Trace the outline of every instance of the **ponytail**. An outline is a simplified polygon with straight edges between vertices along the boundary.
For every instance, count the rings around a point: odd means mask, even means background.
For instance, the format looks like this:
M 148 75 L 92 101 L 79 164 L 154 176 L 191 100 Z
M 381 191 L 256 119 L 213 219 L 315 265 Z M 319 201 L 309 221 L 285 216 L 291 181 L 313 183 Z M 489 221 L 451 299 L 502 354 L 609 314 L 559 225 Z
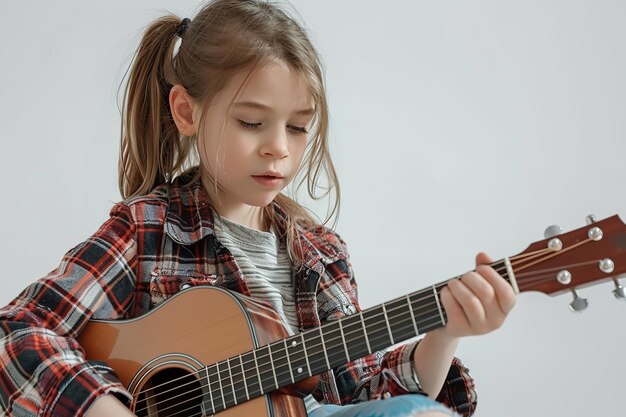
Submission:
M 147 28 L 131 65 L 128 85 L 125 89 L 121 131 L 121 148 L 119 164 L 119 188 L 123 198 L 146 194 L 162 183 L 169 182 L 190 168 L 199 166 L 190 182 L 195 182 L 204 174 L 209 184 L 216 184 L 206 190 L 211 202 L 219 201 L 218 184 L 199 156 L 198 146 L 213 138 L 202 138 L 182 136 L 174 122 L 169 105 L 169 92 L 174 85 L 181 85 L 201 107 L 198 122 L 198 131 L 203 131 L 206 121 L 207 110 L 213 99 L 235 74 L 279 59 L 304 77 L 315 102 L 316 115 L 313 120 L 310 137 L 301 166 L 293 180 L 296 186 L 291 197 L 280 192 L 273 201 L 288 213 L 285 228 L 278 231 L 286 243 L 291 261 L 303 256 L 291 250 L 298 241 L 296 222 L 310 228 L 320 223 L 309 210 L 297 201 L 298 191 L 306 180 L 308 195 L 316 201 L 333 191 L 336 197 L 330 214 L 323 223 L 328 222 L 334 213 L 339 214 L 340 198 L 339 183 L 329 149 L 329 115 L 320 57 L 302 25 L 274 2 L 263 0 L 209 0 L 191 21 L 184 21 L 171 14 L 157 19 Z M 262 207 L 266 224 L 280 226 L 280 222 L 270 204 Z M 186 29 L 178 49 L 174 56 L 179 26 Z M 328 179 L 328 187 L 321 187 L 322 173 Z M 326 189 L 322 195 L 316 195 L 319 188 Z
M 193 148 L 193 137 L 181 137 L 173 120 L 169 107 L 169 92 L 174 82 L 173 53 L 181 20 L 172 14 L 155 20 L 148 28 L 145 33 L 131 65 L 129 80 L 124 95 L 124 105 L 122 118 L 118 184 L 122 198 L 145 194 L 159 184 L 171 180 L 173 174 L 180 171 Z

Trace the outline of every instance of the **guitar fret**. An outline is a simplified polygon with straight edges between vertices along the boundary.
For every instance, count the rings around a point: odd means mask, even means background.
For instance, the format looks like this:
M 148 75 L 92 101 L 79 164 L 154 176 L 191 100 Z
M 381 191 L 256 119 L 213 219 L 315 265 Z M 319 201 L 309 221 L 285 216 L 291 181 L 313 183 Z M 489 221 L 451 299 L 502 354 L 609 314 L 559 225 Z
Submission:
M 297 339 L 302 339 L 302 333 L 300 333 L 300 338 L 296 335 L 288 340 L 287 341 L 289 351 L 287 354 L 289 357 L 289 361 L 295 380 L 296 376 L 300 381 L 304 377 L 307 366 L 307 359 L 303 344 Z
M 261 379 L 259 367 L 257 358 L 256 354 L 256 350 L 251 351 L 253 352 L 255 364 L 255 368 L 257 372 L 257 374 L 259 385 L 260 393 L 263 394 L 264 394 L 264 388 Z
M 278 374 L 275 369 L 276 363 L 274 356 L 271 351 L 271 345 L 265 345 L 255 350 L 257 353 L 257 358 L 259 361 L 259 371 L 261 378 L 261 383 L 263 386 L 263 390 L 268 393 L 280 386 L 277 384 Z
M 350 358 L 359 358 L 371 353 L 367 350 L 368 348 L 363 340 L 367 339 L 361 324 L 359 315 L 355 314 L 341 319 L 342 327 L 347 335 L 348 335 L 351 342 L 348 346 L 347 342 L 345 345 L 347 347 Z
M 332 368 L 329 361 L 327 353 L 323 335 L 322 328 L 320 325 L 318 328 L 319 329 L 321 344 L 322 342 L 322 347 L 324 354 L 324 355 L 328 369 L 330 369 Z
M 383 311 L 387 328 L 391 342 L 392 345 L 396 343 L 395 342 L 392 333 L 388 317 L 385 304 L 383 302 L 382 307 Z
M 286 347 L 284 342 L 286 339 L 282 340 L 279 340 L 271 344 L 270 348 L 272 352 L 272 357 L 275 371 L 278 382 L 278 387 L 295 382 L 291 376 L 291 366 Z
M 435 285 L 433 284 L 432 288 L 439 312 L 439 314 L 441 319 L 441 323 L 444 327 L 445 325 L 445 321 L 440 303 L 439 298 Z
M 345 353 L 346 355 L 346 361 L 350 361 L 350 356 L 348 351 L 347 344 L 345 338 L 343 327 L 343 320 L 339 320 L 339 327 L 341 334 L 341 336 Z
M 345 350 L 346 348 L 345 344 L 341 343 L 342 338 L 340 320 L 333 320 L 323 325 L 323 331 L 326 354 L 330 363 L 329 369 L 338 365 L 346 363 L 347 359 Z
M 212 383 L 211 389 L 213 393 L 213 397 L 215 402 L 214 410 L 216 411 L 219 409 L 220 405 L 221 398 L 224 396 L 220 394 L 220 377 L 217 364 L 213 364 L 212 368 L 214 372 L 212 375 L 213 382 Z M 211 373 L 210 369 L 208 373 Z
M 205 368 L 207 384 L 208 389 L 206 390 L 208 391 L 211 404 L 211 415 L 215 411 L 215 407 L 214 403 L 213 396 L 209 374 L 209 368 L 207 365 Z
M 367 347 L 368 351 L 368 353 L 372 353 L 372 350 L 370 345 L 369 338 L 364 321 L 363 313 L 362 311 L 359 313 L 363 330 Z
M 247 394 L 250 398 L 254 398 L 255 396 L 260 395 L 260 386 L 254 374 L 258 375 L 258 370 L 255 362 L 254 361 L 254 351 L 250 351 L 242 355 L 242 366 L 244 370 L 244 377 Z
M 392 341 L 389 335 L 388 325 L 385 322 L 384 312 L 382 306 L 380 305 L 363 311 L 363 315 L 365 324 L 368 329 L 368 337 L 372 351 L 377 351 L 392 345 Z
M 231 388 L 235 405 L 238 403 L 233 380 L 231 367 L 230 365 L 229 358 L 226 359 L 228 370 L 229 376 L 231 383 Z
M 225 398 L 222 385 L 220 371 L 219 366 L 219 362 L 217 362 L 216 365 L 217 369 L 217 373 L 220 390 L 222 398 L 223 405 L 224 409 L 226 409 L 226 405 Z
M 300 333 L 302 341 L 303 351 L 305 358 L 308 370 L 308 374 L 312 376 L 312 372 L 309 361 L 307 351 L 307 349 L 304 338 L 304 333 Z
M 250 398 L 248 390 L 247 381 L 243 364 L 243 358 L 241 354 L 239 356 L 242 375 L 243 384 L 245 389 L 246 397 L 247 400 L 250 400 Z
M 284 343 L 287 360 L 292 383 L 296 382 L 295 381 L 293 373 L 292 366 L 290 358 L 289 351 L 288 353 L 287 339 L 284 339 Z
M 232 389 L 235 399 L 235 403 L 239 403 L 245 400 L 245 385 L 244 374 L 238 371 L 241 367 L 241 355 L 229 358 L 230 371 L 231 373 Z
M 328 369 L 329 360 L 326 360 L 326 353 L 323 344 L 323 339 L 322 339 L 319 327 L 315 327 L 303 332 L 304 339 L 307 347 L 306 349 L 310 367 L 310 371 L 312 375 L 318 374 Z
M 415 332 L 416 335 L 419 335 L 420 333 L 416 322 L 415 315 L 410 298 L 410 295 L 408 294 L 406 295 L 407 303 L 408 303 L 411 317 Z
M 386 309 L 392 333 L 395 343 L 401 342 L 418 335 L 415 331 L 412 321 L 412 312 L 410 306 L 406 301 L 406 298 L 402 297 L 386 303 Z
M 277 381 L 276 370 L 275 372 L 276 367 L 275 367 L 270 346 L 268 344 L 267 348 L 269 355 L 270 359 L 271 367 L 272 372 L 276 386 L 277 389 L 279 386 L 278 379 Z

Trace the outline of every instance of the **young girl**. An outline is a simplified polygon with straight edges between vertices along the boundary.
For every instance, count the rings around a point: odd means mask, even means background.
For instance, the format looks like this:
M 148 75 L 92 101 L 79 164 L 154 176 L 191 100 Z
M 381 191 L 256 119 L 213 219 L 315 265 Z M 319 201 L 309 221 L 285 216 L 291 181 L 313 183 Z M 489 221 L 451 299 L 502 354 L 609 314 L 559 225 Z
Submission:
M 127 319 L 141 316 L 184 288 L 211 284 L 261 300 L 275 310 L 290 335 L 360 311 L 354 274 L 346 244 L 336 232 L 315 221 L 300 204 L 280 192 L 297 176 L 306 170 L 309 193 L 316 187 L 320 168 L 327 172 L 337 196 L 335 210 L 339 204 L 339 186 L 328 149 L 328 110 L 318 55 L 302 27 L 277 5 L 259 0 L 215 0 L 206 5 L 193 20 L 168 16 L 158 19 L 147 29 L 132 66 L 125 98 L 118 183 L 124 199 L 112 207 L 109 218 L 93 235 L 67 252 L 56 269 L 32 284 L 0 312 L 0 406 L 10 416 L 129 416 L 132 397 L 106 363 L 87 359 L 76 338 L 90 319 Z M 499 327 L 514 304 L 514 291 L 488 264 L 490 258 L 481 252 L 476 259 L 477 268 L 443 288 L 439 297 L 449 319 L 446 326 L 388 350 L 376 352 L 323 373 L 313 393 L 304 398 L 307 416 L 424 416 L 473 415 L 477 403 L 474 382 L 454 353 L 460 337 L 488 332 Z

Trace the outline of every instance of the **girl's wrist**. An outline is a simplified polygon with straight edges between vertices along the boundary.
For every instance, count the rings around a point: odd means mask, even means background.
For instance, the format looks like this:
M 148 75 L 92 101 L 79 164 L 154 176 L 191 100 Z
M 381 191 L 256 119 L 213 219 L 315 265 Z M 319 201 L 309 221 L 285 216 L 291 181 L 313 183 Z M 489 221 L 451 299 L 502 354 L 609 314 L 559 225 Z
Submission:
M 445 327 L 441 327 L 428 333 L 424 336 L 437 342 L 437 344 L 444 345 L 457 345 L 461 337 L 452 335 L 448 332 L 447 332 Z

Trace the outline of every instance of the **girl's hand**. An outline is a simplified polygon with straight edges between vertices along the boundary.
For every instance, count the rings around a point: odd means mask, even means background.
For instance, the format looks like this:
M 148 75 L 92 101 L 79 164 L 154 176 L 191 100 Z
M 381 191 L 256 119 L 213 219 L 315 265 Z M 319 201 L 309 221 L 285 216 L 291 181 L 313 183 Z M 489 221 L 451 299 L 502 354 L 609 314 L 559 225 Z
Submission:
M 515 303 L 515 292 L 508 282 L 488 264 L 493 262 L 491 258 L 481 251 L 476 257 L 476 270 L 466 273 L 459 279 L 452 280 L 441 290 L 440 297 L 448 319 L 447 325 L 439 330 L 451 337 L 458 337 L 485 334 L 500 327 Z

